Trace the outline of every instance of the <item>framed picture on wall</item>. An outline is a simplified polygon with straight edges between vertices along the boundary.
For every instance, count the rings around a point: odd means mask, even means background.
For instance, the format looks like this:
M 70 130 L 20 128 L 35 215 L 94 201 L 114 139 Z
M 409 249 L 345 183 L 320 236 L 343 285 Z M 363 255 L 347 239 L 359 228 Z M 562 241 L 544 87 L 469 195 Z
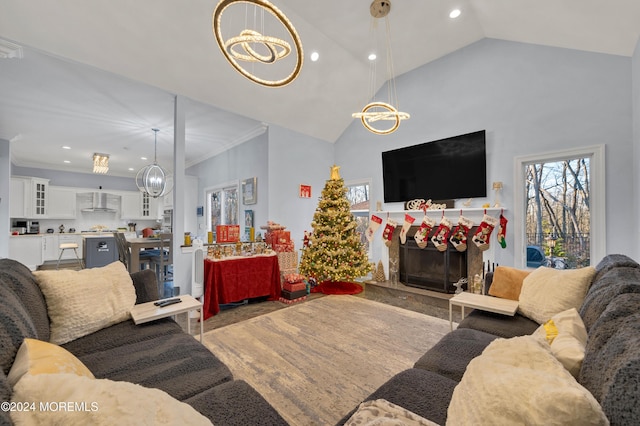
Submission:
M 242 181 L 242 194 L 243 204 L 248 205 L 257 203 L 257 177 L 252 177 L 254 178 L 249 178 Z
M 299 197 L 302 198 L 311 198 L 311 185 L 309 185 L 301 184 L 299 187 Z
M 249 228 L 254 227 L 254 214 L 253 210 L 245 210 L 245 227 Z

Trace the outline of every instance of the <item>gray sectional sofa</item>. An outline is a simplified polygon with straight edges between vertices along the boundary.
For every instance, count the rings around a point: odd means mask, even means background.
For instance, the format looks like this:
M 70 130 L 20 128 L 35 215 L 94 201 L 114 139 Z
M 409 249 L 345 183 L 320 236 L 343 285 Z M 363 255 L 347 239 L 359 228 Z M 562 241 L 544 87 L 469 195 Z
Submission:
M 585 356 L 578 380 L 597 400 L 612 425 L 636 425 L 640 423 L 640 331 L 640 265 L 625 255 L 608 255 L 596 266 L 596 273 L 579 312 L 588 332 Z M 401 372 L 389 380 L 369 396 L 366 400 L 385 399 L 441 425 L 446 423 L 449 404 L 455 387 L 461 380 L 467 366 L 472 359 L 480 355 L 491 342 L 499 337 L 506 338 L 530 334 L 540 325 L 520 314 L 510 317 L 474 310 L 458 326 L 418 360 L 412 368 Z M 353 411 L 344 417 L 338 424 L 345 424 L 358 407 L 354 407 Z
M 61 345 L 91 370 L 95 377 L 135 383 L 147 387 L 161 389 L 176 399 L 190 405 L 217 425 L 283 425 L 287 424 L 266 400 L 244 381 L 234 379 L 229 369 L 198 341 L 184 332 L 178 324 L 171 319 L 162 319 L 136 326 L 130 319 Z M 33 275 L 26 266 L 10 259 L 0 259 L 0 401 L 10 401 L 12 391 L 6 377 L 22 342 L 26 337 L 45 341 L 49 341 L 50 327 L 45 300 Z M 136 292 L 136 304 L 157 299 L 156 275 L 148 269 L 131 275 Z M 0 425 L 11 424 L 11 419 L 6 411 L 0 411 Z

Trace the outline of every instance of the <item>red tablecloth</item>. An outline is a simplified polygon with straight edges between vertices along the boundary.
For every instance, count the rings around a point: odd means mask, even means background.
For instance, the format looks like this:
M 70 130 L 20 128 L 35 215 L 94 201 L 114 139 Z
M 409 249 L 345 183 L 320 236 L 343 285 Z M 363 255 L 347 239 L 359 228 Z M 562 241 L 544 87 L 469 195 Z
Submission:
M 213 261 L 205 258 L 204 272 L 205 276 L 203 313 L 206 320 L 220 311 L 219 304 L 236 302 L 255 297 L 269 296 L 268 300 L 279 300 L 281 286 L 279 265 L 277 255 L 271 256 L 257 256 L 244 258 Z

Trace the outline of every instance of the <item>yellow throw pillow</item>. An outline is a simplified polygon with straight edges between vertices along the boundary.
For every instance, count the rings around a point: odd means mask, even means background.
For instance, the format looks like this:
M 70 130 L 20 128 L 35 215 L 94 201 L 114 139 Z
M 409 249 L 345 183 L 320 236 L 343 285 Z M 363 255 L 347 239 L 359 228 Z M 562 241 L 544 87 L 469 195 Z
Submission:
M 530 273 L 523 281 L 519 299 L 518 312 L 541 325 L 557 314 L 571 308 L 579 309 L 583 302 L 587 291 L 595 274 L 595 268 L 589 267 L 566 270 L 561 270 L 545 267 L 539 267 Z
M 517 269 L 512 267 L 499 266 L 494 270 L 493 279 L 488 294 L 496 297 L 518 301 L 520 294 L 523 281 L 531 272 L 526 270 Z
M 130 311 L 136 300 L 136 295 L 132 280 L 127 270 L 121 262 L 115 262 L 103 267 L 80 270 L 34 271 L 33 273 L 46 300 L 48 313 L 50 320 L 51 333 L 50 342 L 58 344 L 63 344 L 130 318 Z
M 552 353 L 574 377 L 578 377 L 585 354 L 585 349 L 587 341 L 587 333 L 586 328 L 576 308 L 572 308 L 553 316 L 549 321 L 539 327 L 532 335 L 549 344 Z
M 40 374 L 63 373 L 67 373 L 94 378 L 90 370 L 77 358 L 67 350 L 54 344 L 30 338 L 25 338 L 18 351 L 15 359 L 7 378 L 12 387 L 26 374 L 36 375 Z

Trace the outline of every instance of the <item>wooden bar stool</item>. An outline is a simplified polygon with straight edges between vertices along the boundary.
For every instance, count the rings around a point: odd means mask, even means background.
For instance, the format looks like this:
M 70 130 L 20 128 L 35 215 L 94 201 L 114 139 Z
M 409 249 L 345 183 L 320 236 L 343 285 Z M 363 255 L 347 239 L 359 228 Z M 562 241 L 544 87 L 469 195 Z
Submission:
M 61 243 L 59 246 L 60 252 L 57 263 L 56 269 L 58 271 L 61 258 L 62 257 L 65 250 L 69 249 L 73 249 L 76 257 L 77 258 L 80 269 L 83 269 L 83 265 L 82 261 L 79 257 L 77 251 L 78 247 L 79 247 L 77 243 Z

